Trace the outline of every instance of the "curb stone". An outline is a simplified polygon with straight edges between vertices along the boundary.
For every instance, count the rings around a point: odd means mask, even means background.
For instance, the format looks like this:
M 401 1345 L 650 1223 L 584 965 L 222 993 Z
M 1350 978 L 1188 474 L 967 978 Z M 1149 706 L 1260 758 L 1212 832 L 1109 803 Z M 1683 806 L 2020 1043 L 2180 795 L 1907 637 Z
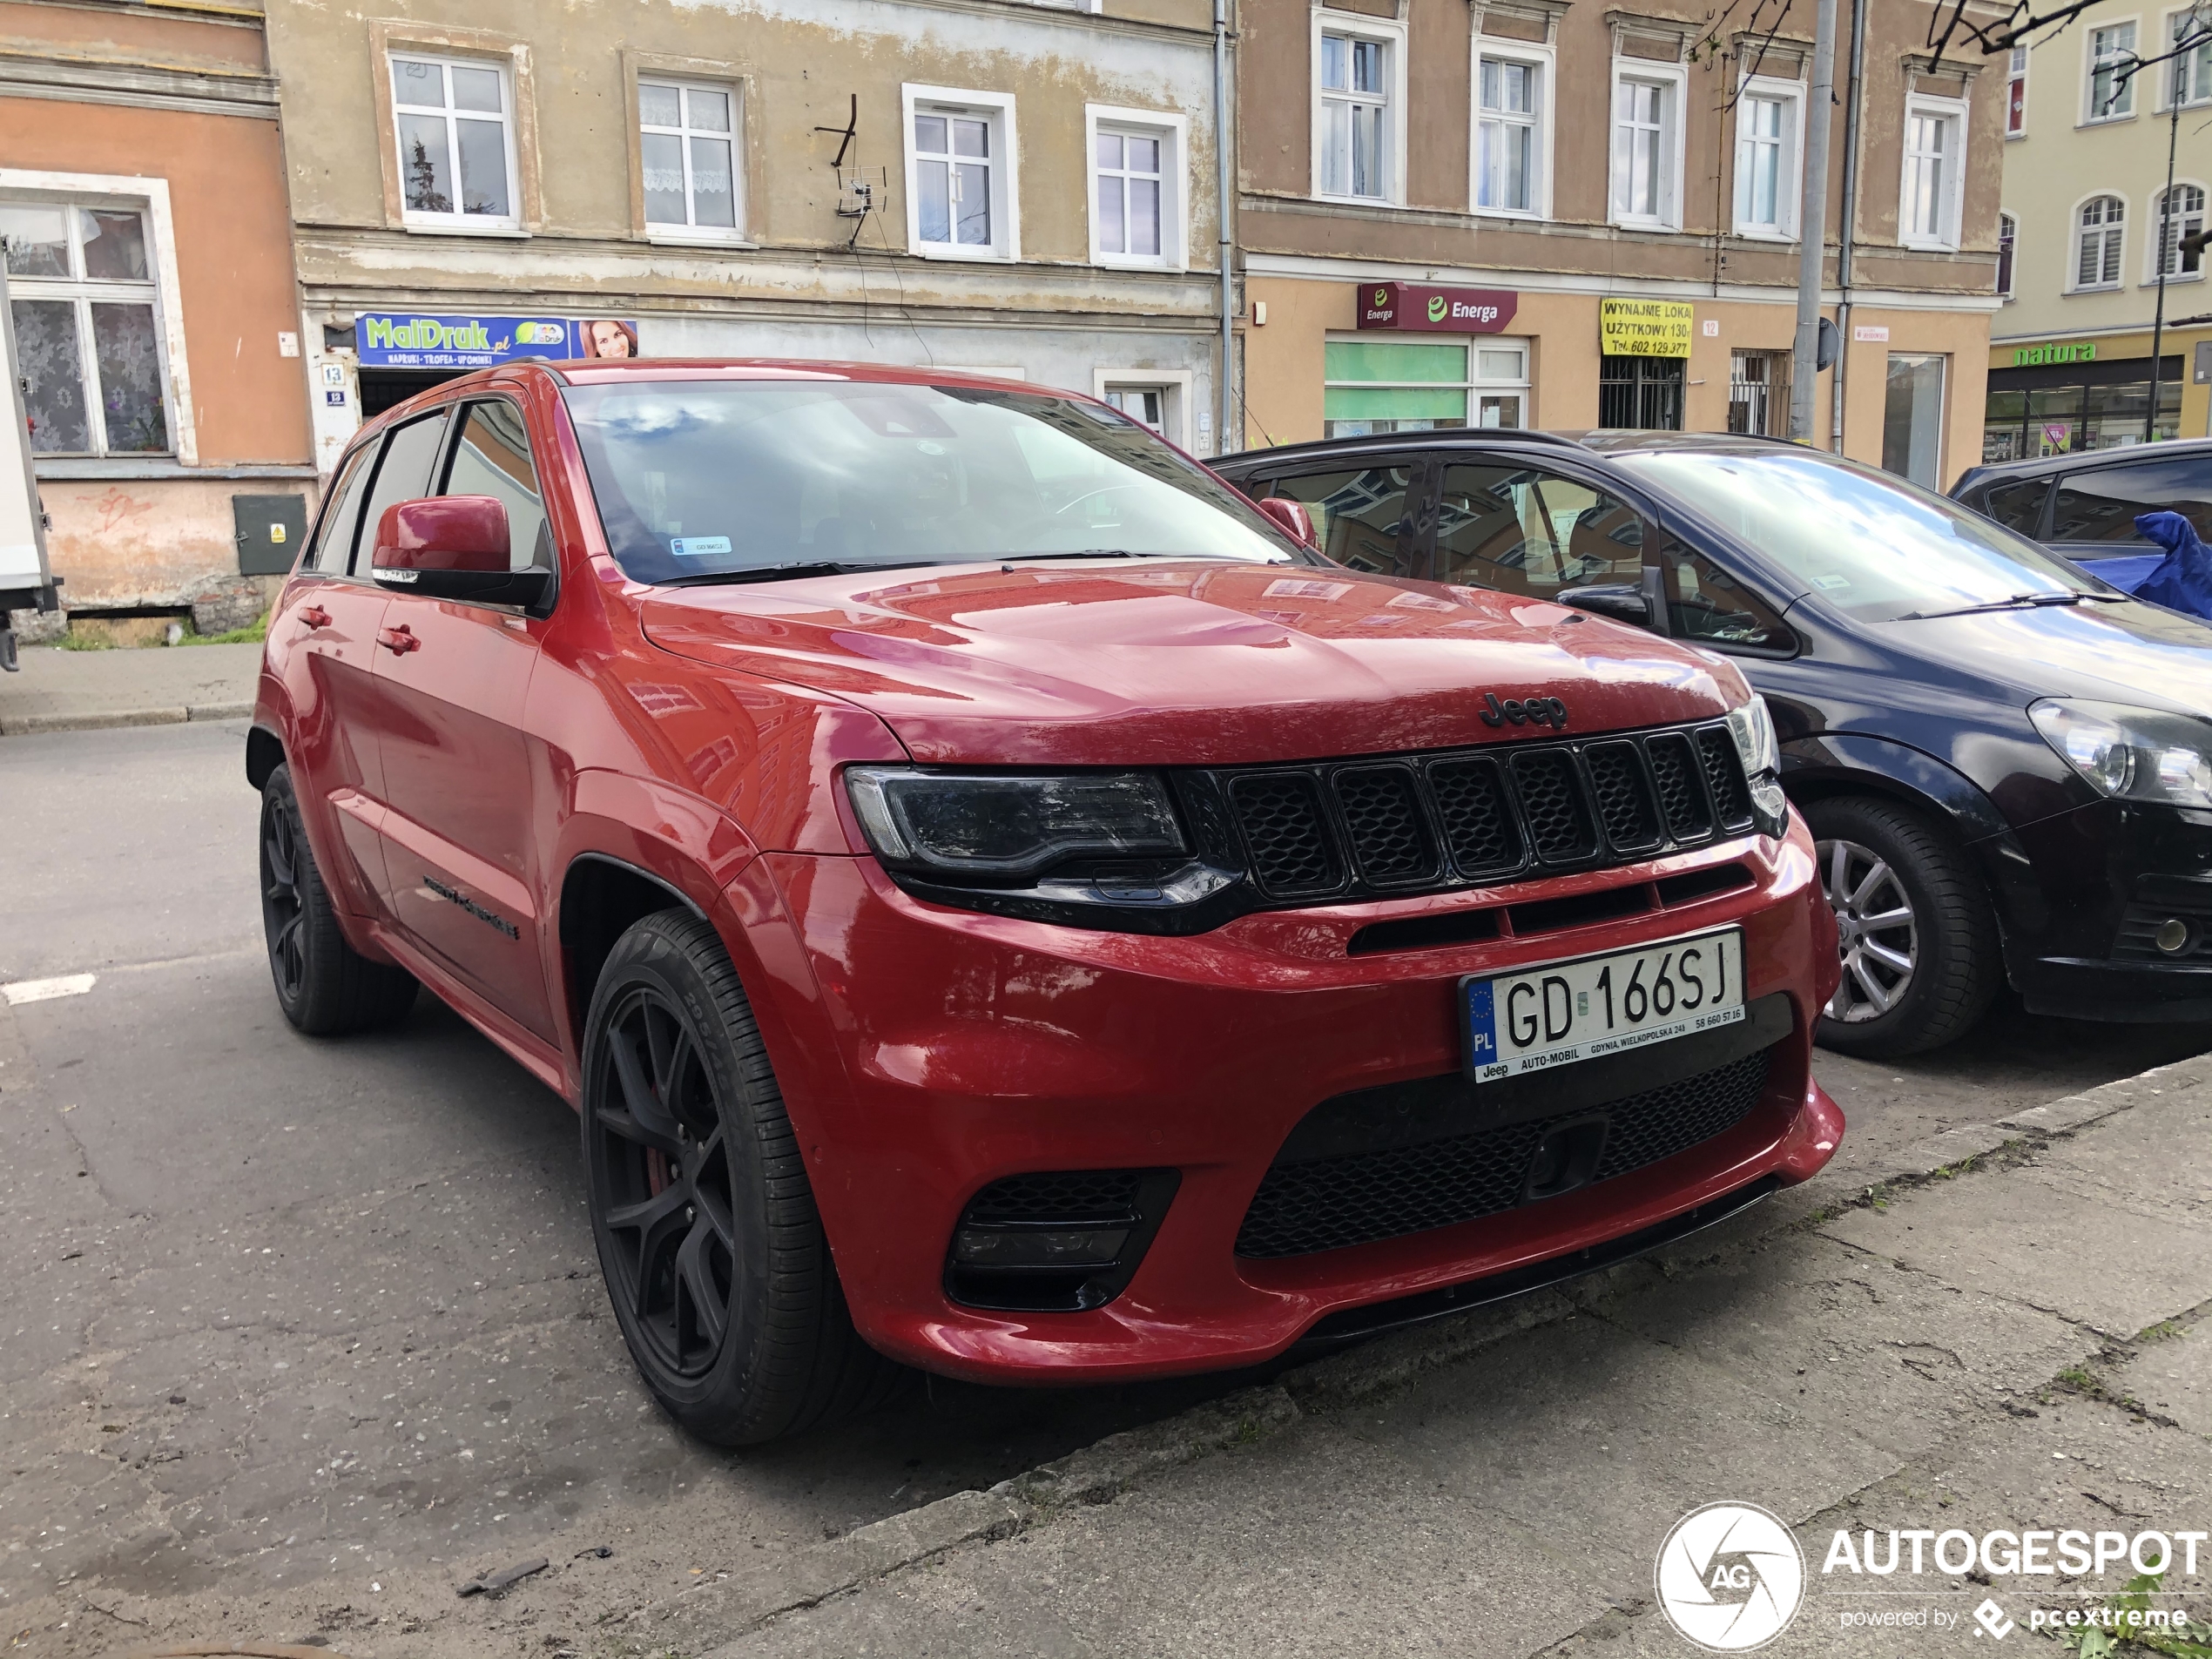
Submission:
M 65 713 L 30 713 L 0 717 L 0 737 L 52 732 L 221 721 L 252 718 L 254 705 L 249 701 L 181 705 L 168 705 Z
M 703 1659 L 740 1659 L 736 1638 L 778 1614 L 803 1608 L 962 1544 L 1012 1535 L 1073 1503 L 1103 1503 L 1148 1474 L 1278 1433 L 1303 1415 L 1349 1405 L 1386 1392 L 1514 1334 L 1570 1317 L 1581 1310 L 1571 1286 L 1554 1287 L 1389 1335 L 1291 1370 L 1271 1383 L 1205 1402 L 1159 1422 L 1120 1433 L 983 1491 L 961 1492 L 860 1528 L 830 1543 L 799 1552 L 802 1559 L 695 1591 L 631 1615 L 631 1626 L 658 1651 L 698 1652 L 701 1641 L 719 1642 Z M 1878 1172 L 1856 1172 L 1853 1185 L 1924 1180 L 2016 1138 L 2065 1134 L 2170 1092 L 2212 1081 L 2212 1053 L 2095 1088 L 1989 1123 L 1959 1126 L 1892 1154 Z M 1817 1176 L 1796 1191 L 1807 1194 L 1824 1184 Z M 1636 1271 L 1641 1258 L 1609 1271 Z

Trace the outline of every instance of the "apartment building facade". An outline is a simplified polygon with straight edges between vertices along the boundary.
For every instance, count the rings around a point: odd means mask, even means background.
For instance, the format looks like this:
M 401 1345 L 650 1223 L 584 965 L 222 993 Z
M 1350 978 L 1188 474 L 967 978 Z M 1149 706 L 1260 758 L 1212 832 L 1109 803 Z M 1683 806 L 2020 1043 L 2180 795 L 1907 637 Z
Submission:
M 2205 228 L 2212 178 L 2212 0 L 2185 5 L 2147 0 L 2101 0 L 2063 30 L 2014 49 L 2007 60 L 1999 312 L 1993 325 L 1984 454 L 1993 461 L 2125 447 L 2162 437 L 2212 435 L 2212 258 L 2183 244 Z M 2153 349 L 2162 293 L 2164 326 Z
M 714 0 L 678 8 L 588 0 L 391 0 L 389 15 L 287 5 L 273 19 L 273 51 L 282 84 L 319 456 L 326 469 L 361 419 L 452 374 L 515 355 L 785 356 L 962 368 L 1101 394 L 1202 454 L 1213 448 L 1220 343 L 1213 17 L 1210 0 L 1114 0 L 1110 6 L 988 3 L 982 0 Z
M 1643 0 L 1246 0 L 1242 10 L 1239 240 L 1250 302 L 1244 348 L 1247 443 L 1279 442 L 1399 425 L 1632 426 L 1786 433 L 1800 230 L 1797 224 L 1812 48 L 1811 6 L 1762 12 L 1758 30 L 1716 28 L 1710 8 Z M 1824 303 L 1845 325 L 1840 388 L 1824 374 L 1816 398 L 1816 441 L 1826 444 L 1840 415 L 1843 451 L 1943 484 L 1979 457 L 1989 314 L 1993 310 L 2001 113 L 1984 58 L 1930 58 L 1920 0 L 1868 0 L 1851 80 L 1853 0 L 1842 0 Z M 1844 288 L 1838 254 L 1845 217 L 1852 226 L 1851 287 Z

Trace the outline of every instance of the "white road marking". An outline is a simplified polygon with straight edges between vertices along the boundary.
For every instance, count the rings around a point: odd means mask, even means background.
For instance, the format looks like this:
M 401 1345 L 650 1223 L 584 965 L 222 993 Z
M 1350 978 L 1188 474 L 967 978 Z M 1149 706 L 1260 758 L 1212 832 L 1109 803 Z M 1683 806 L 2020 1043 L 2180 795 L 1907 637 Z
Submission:
M 0 986 L 0 995 L 10 1006 L 19 1006 L 29 1003 L 87 994 L 94 988 L 98 975 L 89 973 L 43 979 L 17 981 Z

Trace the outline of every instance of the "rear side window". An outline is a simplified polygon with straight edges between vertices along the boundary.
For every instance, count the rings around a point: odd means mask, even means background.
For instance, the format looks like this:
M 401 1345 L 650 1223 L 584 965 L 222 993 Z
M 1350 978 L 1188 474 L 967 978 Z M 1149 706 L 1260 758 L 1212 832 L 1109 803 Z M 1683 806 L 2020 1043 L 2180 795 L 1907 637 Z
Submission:
M 1548 599 L 1564 589 L 1599 584 L 1640 583 L 1647 525 L 1633 508 L 1595 487 L 1560 475 L 1508 463 L 1453 465 L 1446 469 L 1439 515 L 1437 580 Z
M 385 511 L 398 502 L 429 496 L 431 473 L 448 425 L 448 412 L 442 410 L 395 428 L 387 439 L 382 460 L 376 470 L 362 520 L 355 568 L 365 575 L 380 523 Z
M 1411 466 L 1344 469 L 1285 477 L 1275 481 L 1269 494 L 1307 506 L 1324 553 L 1331 559 L 1350 568 L 1391 576 L 1418 577 L 1420 555 L 1412 531 Z
M 380 444 L 373 441 L 354 452 L 333 487 L 334 505 L 322 519 L 317 541 L 303 561 L 301 570 L 332 575 L 343 575 L 348 567 L 364 495 L 374 471 L 374 462 Z
M 2007 528 L 2031 537 L 2039 537 L 2044 506 L 2051 488 L 2048 477 L 2003 482 L 1989 487 L 1979 509 Z
M 2056 494 L 2050 541 L 2064 543 L 2102 543 L 2150 546 L 2135 530 L 2133 521 L 2139 515 L 2164 510 L 2178 511 L 2192 522 L 2200 536 L 2212 538 L 2212 453 L 2135 462 L 2079 472 L 2060 478 Z
M 510 569 L 552 568 L 550 540 L 539 481 L 533 464 L 526 423 L 519 408 L 503 400 L 470 404 L 450 461 L 443 495 L 490 496 L 502 501 L 507 510 L 510 539 Z

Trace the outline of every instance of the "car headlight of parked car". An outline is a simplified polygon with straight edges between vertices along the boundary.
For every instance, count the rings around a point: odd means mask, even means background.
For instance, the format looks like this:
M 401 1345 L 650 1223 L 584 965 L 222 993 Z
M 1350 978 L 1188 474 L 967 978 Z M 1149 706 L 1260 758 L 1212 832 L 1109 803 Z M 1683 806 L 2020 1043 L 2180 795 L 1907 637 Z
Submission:
M 1779 745 L 1770 713 L 1764 698 L 1755 694 L 1745 703 L 1729 711 L 1726 720 L 1743 767 L 1759 828 L 1766 834 L 1778 836 L 1787 832 L 1788 804 L 1779 779 Z
M 2193 717 L 2095 702 L 2045 699 L 2030 705 L 2029 715 L 2036 728 L 2070 765 L 2102 794 L 2115 799 L 2212 809 L 2212 723 Z

